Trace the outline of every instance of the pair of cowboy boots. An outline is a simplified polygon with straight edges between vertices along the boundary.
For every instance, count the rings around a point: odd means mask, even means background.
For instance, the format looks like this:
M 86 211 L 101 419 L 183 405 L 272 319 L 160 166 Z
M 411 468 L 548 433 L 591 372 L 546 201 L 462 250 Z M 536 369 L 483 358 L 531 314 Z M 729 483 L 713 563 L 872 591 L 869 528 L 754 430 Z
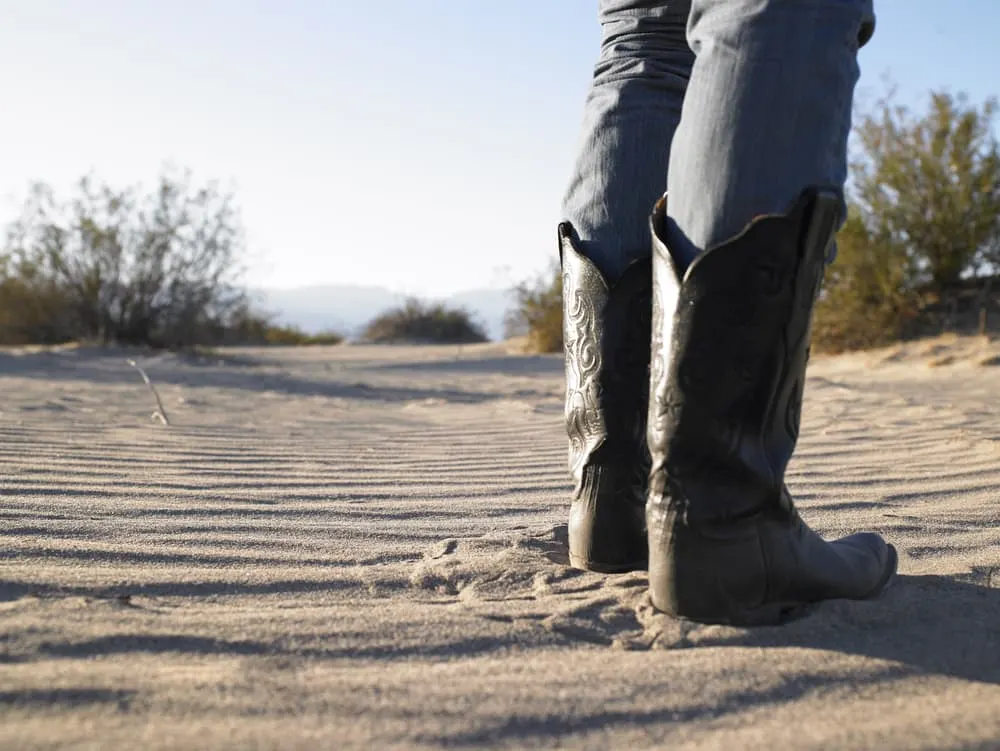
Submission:
M 896 551 L 876 534 L 858 534 L 832 542 L 825 542 L 800 519 L 783 479 L 797 440 L 813 310 L 840 212 L 840 195 L 834 191 L 806 190 L 787 214 L 756 218 L 740 235 L 684 264 L 670 250 L 663 198 L 651 216 L 652 256 L 634 263 L 612 284 L 577 250 L 571 225 L 559 226 L 563 280 L 567 434 L 574 491 L 569 520 L 569 553 L 572 566 L 609 573 L 648 568 L 651 603 L 665 613 L 702 622 L 753 625 L 778 623 L 801 612 L 809 604 L 833 598 L 863 599 L 880 594 L 896 570 Z

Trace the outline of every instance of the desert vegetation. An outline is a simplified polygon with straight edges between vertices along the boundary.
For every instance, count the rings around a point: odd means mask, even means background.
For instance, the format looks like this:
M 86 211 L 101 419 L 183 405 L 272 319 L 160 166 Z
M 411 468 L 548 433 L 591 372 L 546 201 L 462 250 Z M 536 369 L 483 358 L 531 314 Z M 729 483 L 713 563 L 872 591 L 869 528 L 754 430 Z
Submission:
M 838 261 L 829 269 L 817 311 L 816 341 L 828 350 L 852 349 L 949 330 L 965 333 L 989 330 L 991 317 L 998 324 L 997 275 L 1000 270 L 1000 151 L 994 129 L 997 102 L 993 99 L 976 108 L 964 97 L 939 92 L 930 94 L 927 111 L 918 114 L 894 102 L 891 95 L 879 101 L 873 110 L 860 118 L 855 131 L 857 147 L 851 169 L 849 218 L 838 237 Z
M 411 297 L 398 306 L 378 315 L 366 325 L 360 338 L 362 342 L 383 344 L 400 343 L 448 343 L 461 344 L 485 342 L 488 338 L 483 328 L 465 308 L 450 307 L 442 303 L 427 302 Z
M 534 352 L 561 352 L 563 345 L 562 304 L 562 275 L 557 264 L 546 274 L 542 274 L 531 280 L 524 281 L 514 287 L 512 291 L 515 306 L 509 310 L 505 318 L 505 334 L 508 339 L 517 336 L 527 336 L 527 349 Z
M 840 351 L 870 347 L 941 332 L 982 333 L 1000 330 L 1000 154 L 995 127 L 998 104 L 994 99 L 975 106 L 964 95 L 930 92 L 925 110 L 918 112 L 899 104 L 891 91 L 856 119 L 847 193 L 848 217 L 837 238 L 838 260 L 828 269 L 816 312 L 814 338 L 817 350 Z M 510 330 L 524 330 L 536 351 L 557 351 L 562 347 L 561 282 L 557 269 L 546 277 L 520 284 L 514 290 L 516 304 L 508 318 Z
M 281 323 L 255 303 L 243 282 L 247 250 L 241 218 L 233 195 L 214 183 L 197 184 L 187 172 L 166 171 L 149 191 L 138 187 L 117 188 L 86 177 L 69 196 L 59 196 L 43 183 L 34 186 L 0 244 L 0 345 L 45 344 L 84 341 L 176 348 L 221 345 L 278 345 L 337 344 L 344 338 L 336 332 L 313 334 Z M 964 96 L 932 91 L 920 112 L 898 104 L 891 91 L 856 118 L 847 194 L 848 216 L 837 238 L 838 260 L 828 269 L 816 312 L 814 340 L 818 350 L 844 351 L 945 332 L 970 333 L 1000 331 L 1000 150 L 996 134 L 997 100 L 975 105 Z M 365 342 L 474 343 L 488 340 L 483 327 L 468 310 L 412 298 L 372 319 L 358 337 Z M 512 289 L 513 305 L 505 320 L 506 336 L 525 335 L 531 351 L 552 352 L 562 349 L 561 276 L 557 267 Z
M 223 344 L 289 344 L 334 343 L 341 339 L 335 334 L 311 336 L 295 328 L 274 324 L 273 317 L 256 307 L 242 281 L 247 253 L 242 222 L 232 194 L 221 189 L 217 183 L 195 184 L 190 174 L 166 171 L 150 191 L 138 187 L 116 188 L 88 177 L 80 181 L 71 197 L 61 197 L 45 184 L 34 185 L 17 219 L 8 226 L 0 253 L 0 345 L 43 344 L 83 341 L 175 348 Z

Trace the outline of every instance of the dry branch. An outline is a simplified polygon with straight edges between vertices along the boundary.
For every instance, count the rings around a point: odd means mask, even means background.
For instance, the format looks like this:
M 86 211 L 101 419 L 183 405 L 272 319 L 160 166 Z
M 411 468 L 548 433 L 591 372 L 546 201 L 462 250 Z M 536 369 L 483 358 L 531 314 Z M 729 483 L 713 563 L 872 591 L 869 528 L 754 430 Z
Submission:
M 143 369 L 133 359 L 127 359 L 128 364 L 137 370 L 156 400 L 157 405 L 157 409 L 152 416 L 154 419 L 158 419 L 166 426 L 170 426 L 170 422 L 158 392 L 151 380 Z

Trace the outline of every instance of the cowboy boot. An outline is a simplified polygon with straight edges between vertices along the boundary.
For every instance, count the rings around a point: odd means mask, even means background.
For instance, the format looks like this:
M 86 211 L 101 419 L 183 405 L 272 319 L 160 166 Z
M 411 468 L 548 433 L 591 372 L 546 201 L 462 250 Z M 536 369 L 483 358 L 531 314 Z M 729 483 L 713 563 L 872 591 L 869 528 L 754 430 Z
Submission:
M 798 436 L 813 308 L 841 210 L 839 192 L 813 189 L 804 192 L 788 214 L 757 217 L 740 235 L 699 255 L 686 269 L 672 256 L 666 231 L 666 198 L 659 200 L 651 219 L 654 287 L 650 408 L 648 434 L 652 463 L 646 512 L 649 541 L 649 588 L 654 607 L 669 614 L 703 622 L 742 625 L 774 624 L 801 613 L 808 604 L 835 598 L 864 599 L 878 595 L 893 577 L 897 562 L 896 550 L 876 534 L 863 533 L 826 543 L 799 518 L 783 479 Z
M 569 440 L 569 466 L 575 484 L 568 525 L 570 562 L 574 567 L 608 573 L 645 569 L 647 554 L 644 507 L 650 462 L 645 440 L 645 424 L 648 411 L 651 296 L 651 266 L 648 258 L 633 262 L 615 283 L 610 285 L 596 266 L 576 249 L 572 227 L 566 222 L 558 227 L 563 283 L 563 319 L 566 374 L 566 427 Z

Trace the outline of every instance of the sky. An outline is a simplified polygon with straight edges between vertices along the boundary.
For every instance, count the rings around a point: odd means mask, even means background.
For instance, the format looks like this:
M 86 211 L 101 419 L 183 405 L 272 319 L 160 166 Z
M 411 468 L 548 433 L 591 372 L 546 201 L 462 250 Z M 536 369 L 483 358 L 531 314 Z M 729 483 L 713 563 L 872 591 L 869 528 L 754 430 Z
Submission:
M 583 103 L 600 39 L 595 0 L 171 0 L 0 0 L 0 223 L 12 220 L 32 181 L 43 181 L 64 192 L 87 173 L 119 186 L 153 183 L 165 164 L 190 169 L 199 181 L 217 180 L 236 191 L 250 250 L 249 284 L 277 288 L 324 284 L 373 284 L 403 293 L 436 298 L 467 289 L 508 286 L 548 268 L 556 256 L 555 228 L 579 133 Z M 975 103 L 1000 92 L 999 0 L 876 0 L 878 32 L 861 54 L 860 102 L 884 92 L 886 75 L 897 84 L 901 101 L 920 106 L 931 88 L 967 92 Z

